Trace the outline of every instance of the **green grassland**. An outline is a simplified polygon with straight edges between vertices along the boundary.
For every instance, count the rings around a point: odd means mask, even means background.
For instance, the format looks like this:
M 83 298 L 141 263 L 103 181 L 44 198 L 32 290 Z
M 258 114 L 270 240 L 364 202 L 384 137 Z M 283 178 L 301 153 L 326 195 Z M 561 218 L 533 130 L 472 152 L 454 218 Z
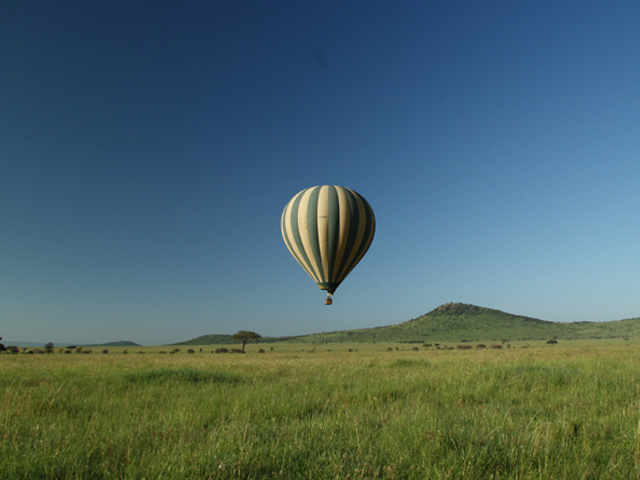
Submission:
M 535 341 L 527 348 L 439 350 L 402 344 L 293 344 L 249 345 L 246 354 L 212 354 L 210 345 L 163 354 L 160 347 L 110 348 L 106 354 L 94 349 L 91 354 L 0 354 L 0 468 L 3 478 L 168 478 L 257 479 L 268 478 L 505 479 L 627 479 L 640 477 L 640 346 L 633 341 L 561 342 L 554 346 Z

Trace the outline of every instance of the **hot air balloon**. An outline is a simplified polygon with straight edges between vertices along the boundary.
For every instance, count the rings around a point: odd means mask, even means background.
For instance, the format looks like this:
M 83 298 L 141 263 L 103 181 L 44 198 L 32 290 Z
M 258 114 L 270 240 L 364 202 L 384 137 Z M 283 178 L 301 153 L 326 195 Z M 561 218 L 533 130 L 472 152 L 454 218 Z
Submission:
M 375 230 L 375 217 L 372 209 L 366 200 L 353 190 L 339 186 L 323 185 L 305 189 L 294 196 L 287 204 L 282 214 L 281 225 L 282 234 L 287 248 L 296 260 L 320 288 L 328 292 L 325 304 L 331 305 L 333 293 L 366 253 L 372 241 Z

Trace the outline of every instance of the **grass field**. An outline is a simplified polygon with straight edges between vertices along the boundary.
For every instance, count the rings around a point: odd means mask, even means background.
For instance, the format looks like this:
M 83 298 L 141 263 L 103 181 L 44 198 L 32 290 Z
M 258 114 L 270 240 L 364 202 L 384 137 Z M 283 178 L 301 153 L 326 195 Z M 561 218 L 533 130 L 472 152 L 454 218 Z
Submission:
M 107 355 L 96 349 L 90 354 L 0 355 L 0 470 L 3 478 L 231 478 L 312 478 L 316 479 L 399 478 L 627 479 L 640 477 L 640 346 L 632 344 L 533 345 L 529 348 L 413 351 L 410 346 L 362 345 L 251 345 L 245 354 L 211 354 L 211 345 L 190 355 L 185 348 L 174 354 L 159 354 L 160 348 L 110 349 Z

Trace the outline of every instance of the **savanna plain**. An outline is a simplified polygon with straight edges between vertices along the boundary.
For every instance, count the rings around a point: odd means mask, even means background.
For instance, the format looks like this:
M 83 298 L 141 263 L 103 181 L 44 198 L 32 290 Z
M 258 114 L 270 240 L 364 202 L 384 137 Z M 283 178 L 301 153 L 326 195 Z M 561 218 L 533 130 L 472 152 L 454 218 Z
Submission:
M 211 345 L 162 354 L 159 347 L 96 349 L 89 354 L 64 354 L 55 348 L 54 353 L 35 355 L 2 353 L 0 359 L 0 470 L 3 478 L 212 479 L 312 478 L 317 479 L 627 479 L 640 477 L 640 346 L 636 342 L 611 342 L 516 345 L 499 349 L 437 350 L 431 347 L 391 344 L 330 345 L 252 344 L 245 354 L 214 354 Z

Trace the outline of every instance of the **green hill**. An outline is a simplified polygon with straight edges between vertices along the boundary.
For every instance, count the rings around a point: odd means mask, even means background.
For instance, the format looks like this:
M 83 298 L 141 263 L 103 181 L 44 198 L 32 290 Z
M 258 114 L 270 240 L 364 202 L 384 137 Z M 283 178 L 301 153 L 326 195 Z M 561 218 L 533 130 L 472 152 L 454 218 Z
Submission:
M 304 341 L 325 342 L 454 342 L 541 340 L 553 338 L 565 339 L 640 337 L 640 318 L 626 320 L 605 322 L 577 322 L 571 323 L 553 322 L 506 313 L 498 310 L 458 303 L 447 303 L 420 317 L 395 325 L 391 326 L 308 335 L 299 339 Z
M 208 335 L 203 335 L 187 341 L 176 343 L 170 345 L 222 345 L 234 343 L 234 340 L 232 339 L 232 335 L 216 334 L 210 334 Z
M 83 346 L 92 347 L 136 347 L 141 345 L 139 344 L 131 341 L 127 341 L 121 340 L 123 341 L 117 341 L 105 343 L 86 345 Z
M 534 340 L 535 339 L 563 338 L 563 324 L 510 314 L 497 310 L 459 303 L 447 303 L 420 317 L 395 325 L 381 327 L 307 335 L 299 340 L 318 342 L 406 342 L 410 343 L 439 342 L 458 342 Z
M 355 342 L 365 343 L 384 342 L 412 343 L 457 342 L 489 342 L 547 340 L 553 338 L 564 340 L 576 339 L 625 338 L 640 338 L 640 318 L 602 322 L 577 322 L 569 323 L 548 321 L 506 313 L 498 310 L 460 303 L 447 303 L 417 318 L 394 325 L 362 329 L 330 332 L 291 337 L 273 337 L 261 339 L 261 343 L 280 341 L 308 343 L 332 343 Z M 205 335 L 180 344 L 183 345 L 201 345 L 219 343 L 234 343 L 230 335 Z

